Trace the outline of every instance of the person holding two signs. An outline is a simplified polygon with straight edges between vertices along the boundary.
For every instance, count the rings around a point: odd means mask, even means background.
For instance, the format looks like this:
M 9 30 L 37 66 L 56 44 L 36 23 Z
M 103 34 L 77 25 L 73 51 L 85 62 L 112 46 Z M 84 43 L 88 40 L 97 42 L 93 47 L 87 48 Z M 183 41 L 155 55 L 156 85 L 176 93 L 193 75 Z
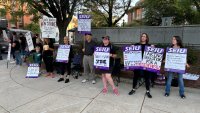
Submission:
M 129 92 L 129 95 L 131 95 L 135 93 L 137 84 L 138 82 L 138 78 L 143 75 L 144 79 L 145 79 L 146 93 L 146 94 L 148 98 L 152 98 L 152 97 L 150 93 L 150 74 L 152 73 L 146 70 L 145 70 L 138 69 L 134 70 L 133 85 L 132 87 L 134 88 Z M 149 42 L 149 38 L 147 34 L 146 33 L 142 33 L 140 38 L 140 42 L 135 44 L 136 45 L 141 45 L 142 47 L 142 58 L 144 53 L 145 49 L 145 46 L 152 46 L 154 45 L 150 45 Z
M 175 74 L 178 74 L 179 91 L 180 96 L 182 99 L 186 98 L 185 94 L 184 93 L 184 85 L 183 78 L 183 74 L 179 73 L 171 72 L 169 70 L 167 77 L 167 81 L 165 91 L 165 96 L 168 97 L 170 93 L 170 89 L 172 80 L 172 76 Z M 173 36 L 172 41 L 172 46 L 170 47 L 175 48 L 179 49 L 177 48 L 183 48 L 183 46 L 181 38 L 178 36 Z M 190 67 L 187 63 L 186 66 L 188 68 Z
M 96 67 L 100 72 L 100 73 L 102 76 L 103 87 L 104 87 L 102 91 L 105 95 L 106 94 L 108 90 L 107 86 L 107 82 L 110 84 L 113 90 L 113 92 L 115 95 L 119 95 L 118 89 L 115 87 L 111 74 L 112 73 L 112 69 L 114 65 L 114 58 L 115 58 L 117 57 L 116 52 L 116 51 L 113 47 L 110 42 L 110 37 L 108 36 L 104 36 L 106 37 L 102 37 L 103 41 L 103 43 L 101 47 L 108 47 L 110 51 L 109 65 L 109 69 L 108 70 L 102 69 L 98 69 L 98 67 Z
M 64 76 L 66 68 L 67 68 L 67 73 L 65 83 L 68 83 L 69 81 L 69 77 L 71 73 L 71 64 L 73 56 L 73 52 L 72 47 L 69 42 L 69 38 L 68 37 L 64 37 L 64 45 L 70 45 L 70 48 L 68 60 L 67 62 L 59 62 L 59 69 L 61 76 L 58 80 L 58 82 L 64 81 Z

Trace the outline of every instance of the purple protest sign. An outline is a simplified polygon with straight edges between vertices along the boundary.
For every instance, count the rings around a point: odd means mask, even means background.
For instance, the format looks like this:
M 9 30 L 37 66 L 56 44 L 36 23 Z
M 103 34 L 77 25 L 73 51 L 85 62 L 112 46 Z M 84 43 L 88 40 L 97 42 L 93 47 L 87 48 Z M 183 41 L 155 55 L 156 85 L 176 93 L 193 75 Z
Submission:
M 124 46 L 123 49 L 124 67 L 125 70 L 130 70 L 139 69 L 141 68 L 140 64 L 142 60 L 142 53 L 141 46 L 139 45 L 134 45 L 130 46 Z
M 58 51 L 57 54 L 56 61 L 59 62 L 67 63 L 69 58 L 70 48 L 72 46 L 68 45 L 59 45 Z
M 85 14 L 78 14 L 78 32 L 82 34 L 89 33 L 91 33 L 91 15 Z
M 185 73 L 186 65 L 187 61 L 186 63 L 187 55 L 187 49 L 185 48 L 167 48 L 166 52 L 165 67 L 165 71 L 174 72 L 181 73 Z
M 162 48 L 157 48 L 149 46 L 146 46 L 145 49 L 142 62 L 141 65 L 142 66 L 144 70 L 149 70 L 147 71 L 155 72 L 159 73 L 161 68 L 161 65 L 163 57 L 164 49 Z
M 26 78 L 38 78 L 39 74 L 39 67 L 40 69 L 39 64 L 33 63 L 34 64 L 29 64 L 28 70 L 27 71 Z
M 109 70 L 110 58 L 110 48 L 108 47 L 95 47 L 94 56 L 94 67 L 97 69 L 105 70 Z

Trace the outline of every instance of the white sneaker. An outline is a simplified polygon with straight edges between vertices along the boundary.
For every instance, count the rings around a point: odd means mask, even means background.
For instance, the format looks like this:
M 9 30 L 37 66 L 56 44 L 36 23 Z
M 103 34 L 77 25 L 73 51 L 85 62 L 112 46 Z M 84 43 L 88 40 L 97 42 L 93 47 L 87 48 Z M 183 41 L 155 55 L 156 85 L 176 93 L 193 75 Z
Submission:
M 10 61 L 11 64 L 16 63 L 16 61 L 12 60 L 14 61 Z
M 84 83 L 88 81 L 89 80 L 84 79 L 83 81 L 82 79 L 82 83 Z
M 92 84 L 96 84 L 96 81 L 94 80 L 93 79 Z

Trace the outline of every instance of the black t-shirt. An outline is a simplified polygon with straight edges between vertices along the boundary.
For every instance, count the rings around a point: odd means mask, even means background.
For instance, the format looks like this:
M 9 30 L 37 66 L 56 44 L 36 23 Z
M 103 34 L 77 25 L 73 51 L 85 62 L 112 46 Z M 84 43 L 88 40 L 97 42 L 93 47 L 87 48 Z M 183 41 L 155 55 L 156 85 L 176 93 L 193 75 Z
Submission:
M 20 45 L 19 41 L 15 40 L 13 43 L 16 45 L 12 48 L 16 51 L 20 51 Z
M 102 47 L 109 47 L 110 49 L 110 54 L 116 54 L 116 50 L 113 46 L 113 45 L 110 44 L 106 46 L 103 44 Z M 110 67 L 114 66 L 114 58 L 112 57 L 110 57 L 110 65 L 109 63 Z
M 51 50 L 44 50 L 43 53 L 43 55 L 49 57 L 53 57 L 53 51 Z M 45 44 L 43 45 L 49 45 L 49 49 L 50 48 L 54 49 L 54 47 L 53 43 L 49 42 L 51 43 Z
M 25 50 L 26 46 L 26 38 L 24 37 L 20 37 L 21 43 L 20 44 L 22 49 Z
M 84 55 L 93 55 L 95 46 L 96 46 L 96 44 L 92 39 L 91 42 L 89 42 L 85 41 L 85 50 Z
M 145 44 L 137 43 L 134 45 L 141 45 L 142 49 L 142 58 L 144 53 L 145 49 L 145 46 L 151 46 L 151 44 Z

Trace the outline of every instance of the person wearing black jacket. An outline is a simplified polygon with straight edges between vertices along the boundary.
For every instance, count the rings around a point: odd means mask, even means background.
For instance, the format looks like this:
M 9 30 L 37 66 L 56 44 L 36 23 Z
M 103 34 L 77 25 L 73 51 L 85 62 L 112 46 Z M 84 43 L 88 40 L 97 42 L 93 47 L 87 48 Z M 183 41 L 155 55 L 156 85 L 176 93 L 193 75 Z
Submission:
M 69 81 L 69 77 L 71 73 L 71 65 L 72 59 L 74 55 L 73 54 L 73 49 L 71 45 L 70 49 L 69 58 L 68 62 L 64 63 L 66 62 L 60 62 L 58 63 L 59 67 L 59 69 L 61 76 L 58 81 L 59 82 L 64 81 L 64 76 L 66 68 L 67 68 L 67 73 L 65 83 L 68 83 Z M 64 37 L 64 45 L 70 45 L 69 40 L 69 38 L 68 37 Z
M 151 94 L 150 93 L 150 72 L 146 70 L 137 69 L 135 70 L 134 71 L 133 84 L 132 89 L 129 93 L 129 95 L 131 95 L 135 93 L 137 84 L 138 82 L 138 78 L 142 76 L 144 77 L 145 81 L 146 90 L 146 94 L 148 98 L 152 98 Z M 142 58 L 145 50 L 145 46 L 154 46 L 150 44 L 149 43 L 149 38 L 147 34 L 146 33 L 142 33 L 141 37 L 140 38 L 140 42 L 135 44 L 136 45 L 141 45 L 142 49 Z

